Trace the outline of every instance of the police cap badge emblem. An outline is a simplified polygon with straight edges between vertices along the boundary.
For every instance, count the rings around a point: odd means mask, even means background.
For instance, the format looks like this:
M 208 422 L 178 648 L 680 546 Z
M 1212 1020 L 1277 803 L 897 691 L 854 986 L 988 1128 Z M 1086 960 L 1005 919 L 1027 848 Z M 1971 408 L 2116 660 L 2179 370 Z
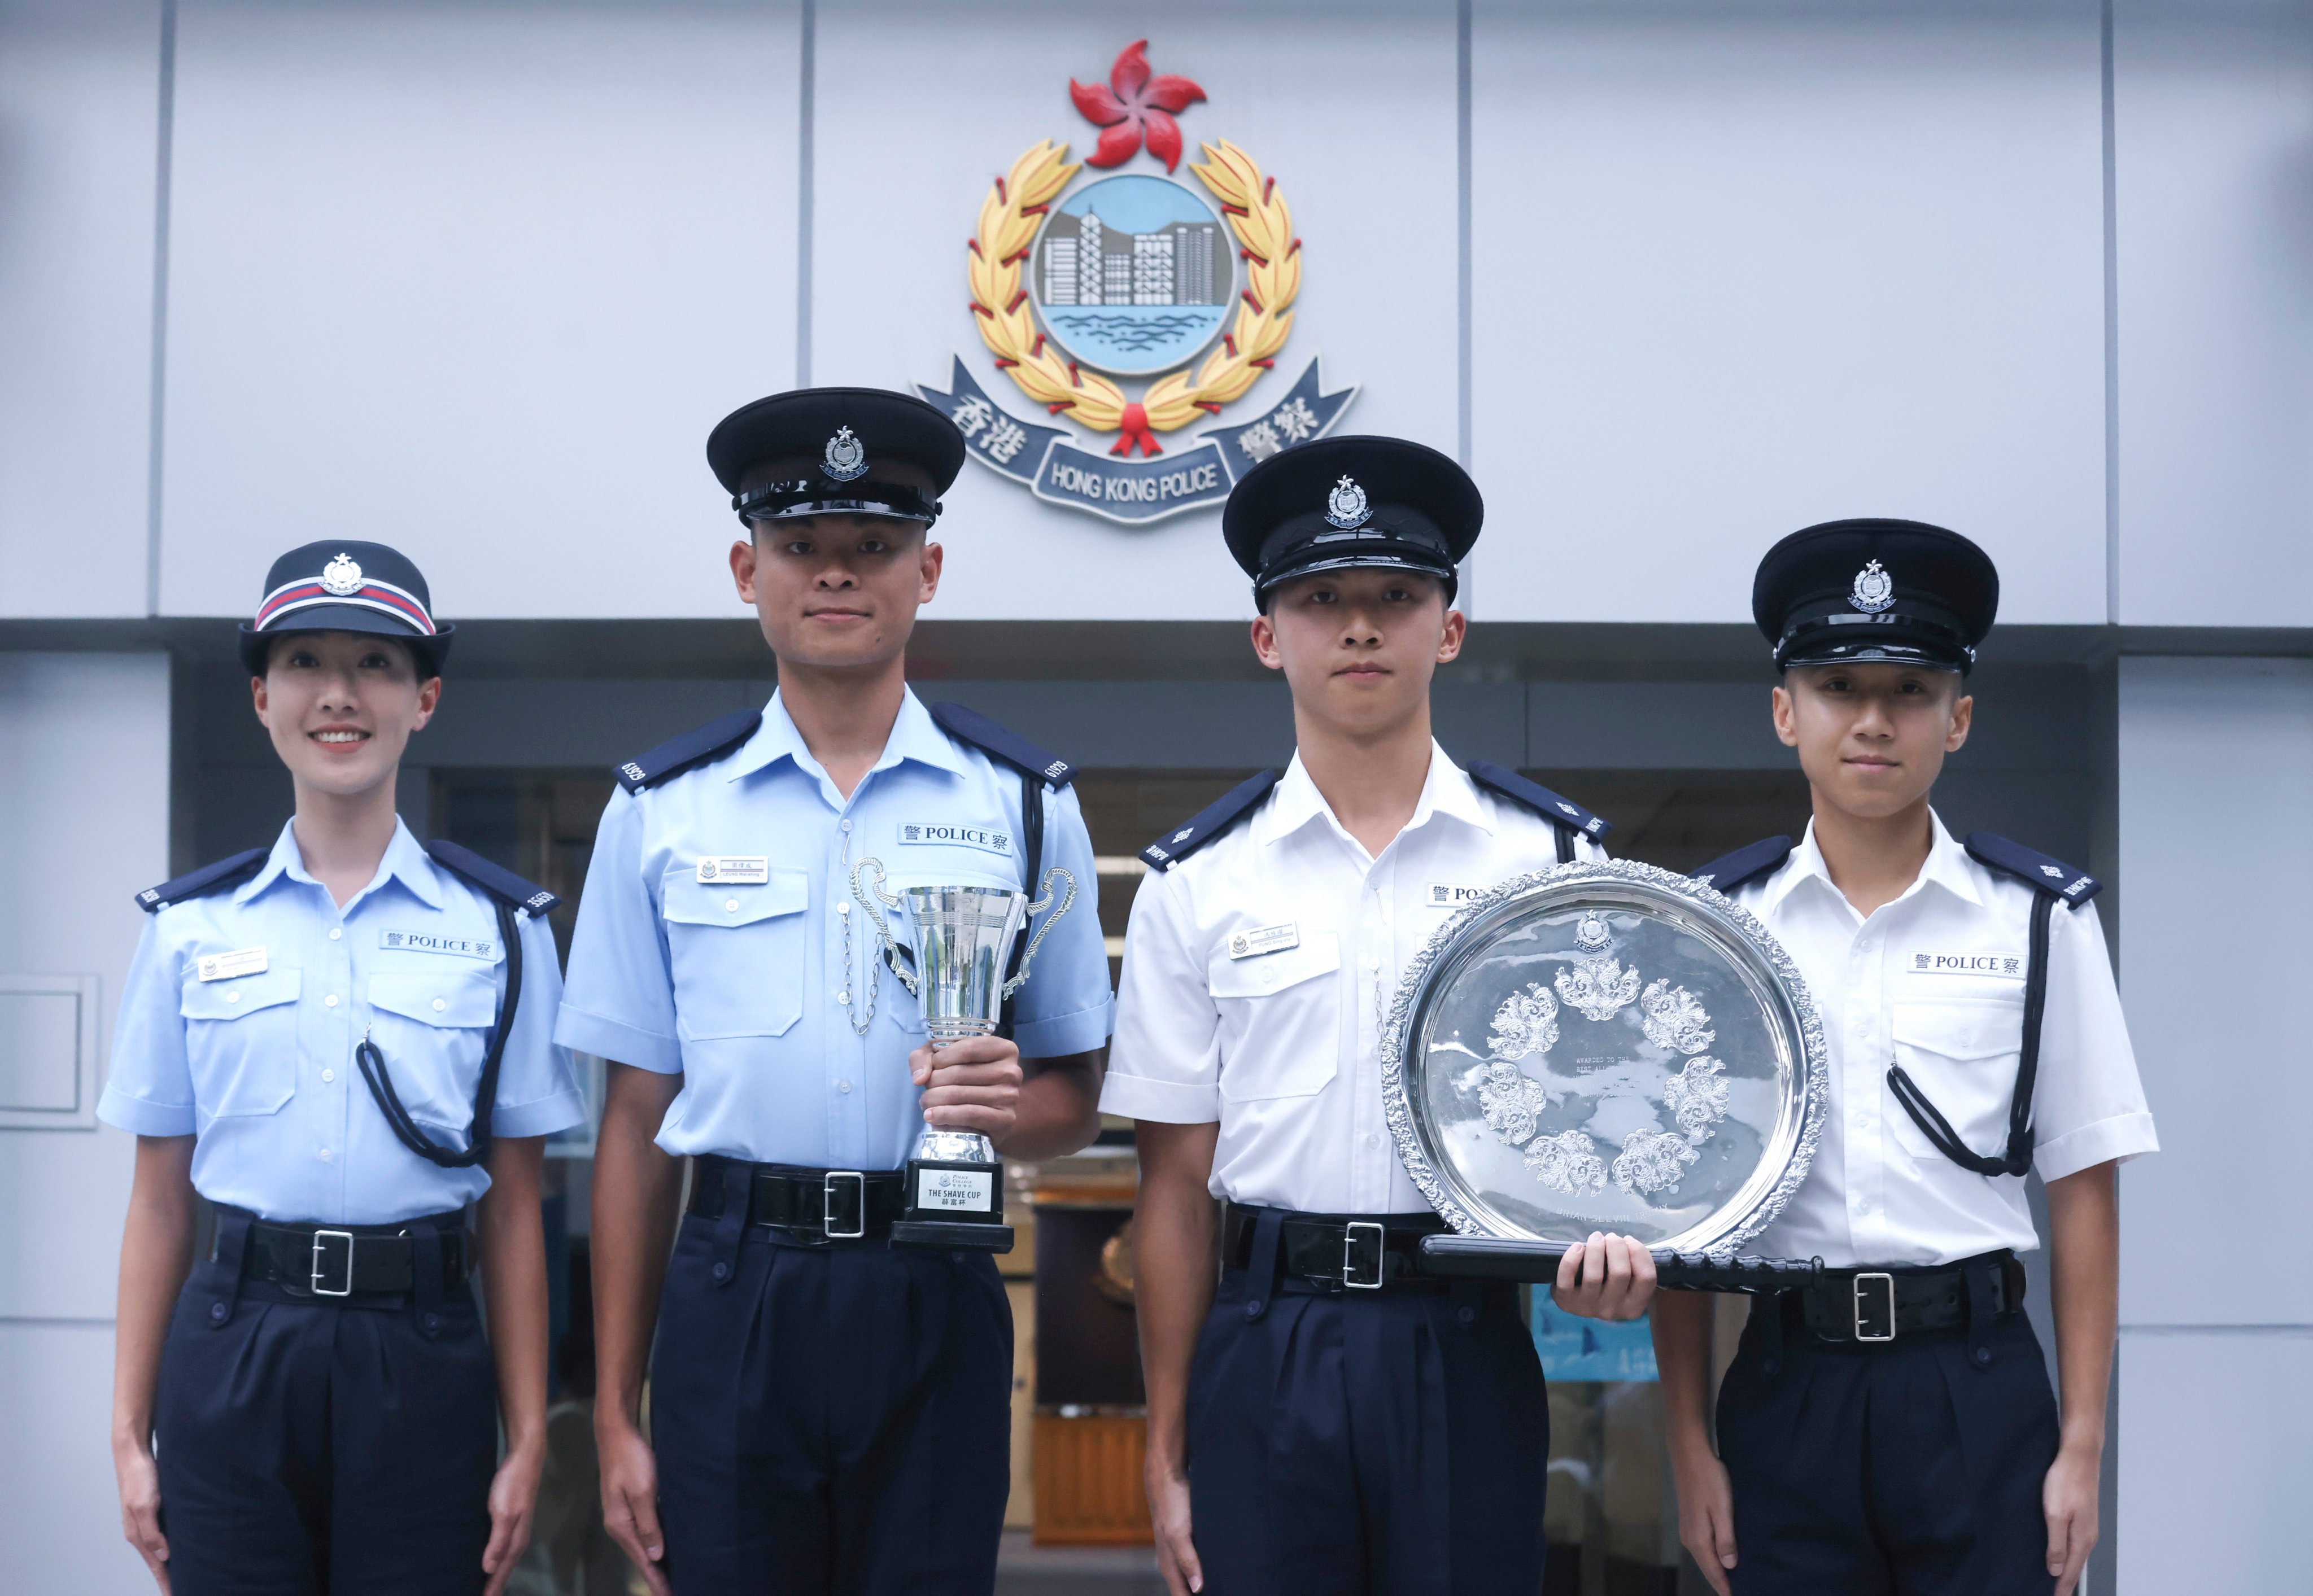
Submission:
M 840 426 L 828 442 L 823 454 L 822 469 L 825 475 L 837 481 L 848 482 L 862 475 L 867 469 L 864 446 L 849 426 Z
M 1855 609 L 1867 614 L 1876 614 L 1887 609 L 1894 602 L 1893 580 L 1878 559 L 1872 559 L 1855 577 L 1849 601 Z
M 326 592 L 335 596 L 346 596 L 358 592 L 364 584 L 364 574 L 359 565 L 341 551 L 325 566 L 321 577 L 321 584 Z
M 1325 520 L 1341 530 L 1354 530 L 1368 521 L 1371 513 L 1364 489 L 1352 478 L 1345 475 L 1340 478 L 1328 497 Z

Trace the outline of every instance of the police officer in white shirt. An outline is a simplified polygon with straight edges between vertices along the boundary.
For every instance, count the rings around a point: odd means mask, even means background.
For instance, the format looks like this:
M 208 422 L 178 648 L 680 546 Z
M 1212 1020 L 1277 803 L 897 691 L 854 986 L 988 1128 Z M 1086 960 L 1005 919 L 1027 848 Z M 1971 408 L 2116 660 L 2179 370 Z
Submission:
M 741 711 L 620 766 L 587 875 L 557 1037 L 612 1062 L 593 1196 L 602 1487 L 608 1527 L 657 1592 L 986 1593 L 992 1586 L 1009 1475 L 1011 1319 L 991 1255 L 894 1241 L 910 1149 L 927 1123 L 985 1134 L 1005 1156 L 1035 1158 L 1073 1152 L 1097 1134 L 1095 1057 L 1113 1013 L 1104 946 L 1088 906 L 1050 918 L 1003 1034 L 930 1049 L 918 1002 L 884 966 L 878 928 L 854 897 L 853 872 L 872 855 L 893 882 L 1033 888 L 1055 864 L 1091 889 L 1094 861 L 1067 763 L 960 706 L 921 704 L 905 683 L 905 649 L 919 607 L 936 593 L 945 554 L 928 535 L 965 452 L 954 424 L 920 399 L 871 389 L 815 389 L 775 395 L 734 411 L 709 436 L 708 458 L 746 530 L 729 552 L 733 576 L 778 660 L 779 688 L 764 708 Z M 638 1425 L 645 1358 L 651 1357 L 650 1438 Z M 692 1161 L 689 1211 L 676 1228 L 683 1157 Z
M 1706 1427 L 1711 1303 L 1684 1293 L 1657 1299 L 1654 1329 L 1686 1548 L 1721 1593 L 1886 1592 L 1893 1596 L 2069 1596 L 2098 1537 L 2098 1486 L 2116 1307 L 2115 1165 L 2157 1149 L 2093 899 L 2094 878 L 1988 832 L 1956 842 L 1929 804 L 1944 759 L 1966 741 L 1974 707 L 1964 681 L 1997 609 L 1997 572 L 1980 548 L 1955 532 L 1912 522 L 1860 519 L 1806 528 L 1778 543 L 1757 569 L 1753 610 L 1783 678 L 1773 694 L 1774 726 L 1809 778 L 1814 814 L 1804 839 L 1758 843 L 1695 873 L 1762 918 L 1794 957 L 1822 1014 L 1830 1061 L 1828 1111 L 1810 1172 L 1757 1250 L 1831 1266 L 1821 1284 L 1756 1303 L 1719 1399 L 1716 1457 Z M 2037 1246 L 2023 1177 L 2036 1167 L 2048 1197 L 2061 1403 L 2021 1303 L 2024 1276 L 2015 1253 Z
M 1402 968 L 1464 899 L 1514 873 L 1602 855 L 1603 820 L 1509 771 L 1481 762 L 1461 769 L 1431 738 L 1429 692 L 1434 670 L 1459 653 L 1466 622 L 1453 608 L 1456 564 L 1477 539 L 1483 510 L 1476 487 L 1451 460 L 1411 442 L 1351 437 L 1307 443 L 1256 467 L 1230 495 L 1223 523 L 1230 550 L 1254 582 L 1253 648 L 1292 689 L 1298 750 L 1284 776 L 1266 771 L 1151 846 L 1127 936 L 1115 1040 L 1101 1106 L 1138 1121 L 1137 1293 L 1149 1415 L 1148 1481 L 1162 1568 L 1174 1596 L 1349 1596 L 1352 1592 L 1480 1596 L 1540 1587 L 1548 1414 L 1540 1364 L 1511 1287 L 1422 1276 L 1419 1238 L 1442 1228 L 1400 1164 L 1385 1117 L 1376 1048 Z M 1596 1317 L 1635 1318 L 1653 1288 L 1652 1259 L 1626 1238 L 1597 1238 L 1570 1252 L 1560 1277 L 1560 1303 Z

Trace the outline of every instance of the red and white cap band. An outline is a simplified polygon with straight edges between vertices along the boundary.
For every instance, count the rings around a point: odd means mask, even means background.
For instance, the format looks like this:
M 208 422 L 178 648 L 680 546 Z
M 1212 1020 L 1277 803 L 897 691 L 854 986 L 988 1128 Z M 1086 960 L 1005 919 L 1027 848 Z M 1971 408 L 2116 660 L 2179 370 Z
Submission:
M 369 609 L 400 620 L 420 636 L 436 636 L 435 627 L 424 604 L 406 589 L 372 578 L 365 578 L 358 587 L 345 592 L 331 592 L 319 579 L 306 579 L 284 584 L 264 597 L 253 620 L 252 629 L 259 632 L 273 629 L 295 612 L 320 606 L 350 606 Z

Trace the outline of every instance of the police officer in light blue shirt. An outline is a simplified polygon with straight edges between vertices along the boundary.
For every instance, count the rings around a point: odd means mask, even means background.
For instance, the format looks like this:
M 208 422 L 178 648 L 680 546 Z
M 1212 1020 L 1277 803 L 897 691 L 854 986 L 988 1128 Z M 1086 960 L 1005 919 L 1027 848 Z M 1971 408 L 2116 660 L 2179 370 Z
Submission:
M 708 459 L 747 529 L 729 563 L 778 659 L 780 688 L 765 707 L 729 716 L 620 766 L 589 870 L 557 1039 L 612 1060 L 595 1176 L 592 1236 L 606 1524 L 660 1592 L 988 1592 L 1009 1480 L 1009 1308 L 989 1252 L 907 1245 L 901 1172 L 925 1124 L 985 1134 L 1005 1157 L 1053 1157 L 1087 1143 L 1097 1130 L 1095 1053 L 1110 1034 L 1113 1002 L 1093 895 L 1094 861 L 1067 763 L 961 706 L 921 703 L 904 683 L 904 648 L 919 607 L 936 592 L 945 555 L 927 536 L 964 453 L 954 424 L 920 400 L 877 390 L 828 389 L 779 394 L 736 411 L 709 438 Z M 905 917 L 857 901 L 853 873 L 872 857 L 892 889 L 942 883 L 1033 890 L 1055 864 L 1086 888 L 1072 913 L 1053 903 L 1004 1033 L 929 1048 L 919 1004 L 886 966 L 879 927 L 905 941 Z M 688 1212 L 668 1258 L 684 1155 L 694 1160 Z M 655 1321 L 648 1439 L 639 1430 L 642 1373 Z
M 409 560 L 381 544 L 330 540 L 277 560 L 242 646 L 258 713 L 293 776 L 297 811 L 275 844 L 218 862 L 138 895 L 149 918 L 125 988 L 101 1118 L 138 1136 L 136 1178 L 120 1273 L 114 1441 L 126 1534 L 175 1596 L 253 1591 L 500 1592 L 525 1544 L 544 1449 L 546 1300 L 539 1189 L 543 1136 L 585 1118 L 567 1057 L 550 1039 L 561 980 L 546 914 L 555 897 L 453 844 L 420 845 L 394 813 L 397 763 L 409 736 L 433 715 L 452 628 L 434 624 L 427 583 Z M 206 1258 L 192 1258 L 196 1190 L 217 1206 Z M 471 1283 L 486 1259 L 490 1326 L 486 1338 Z

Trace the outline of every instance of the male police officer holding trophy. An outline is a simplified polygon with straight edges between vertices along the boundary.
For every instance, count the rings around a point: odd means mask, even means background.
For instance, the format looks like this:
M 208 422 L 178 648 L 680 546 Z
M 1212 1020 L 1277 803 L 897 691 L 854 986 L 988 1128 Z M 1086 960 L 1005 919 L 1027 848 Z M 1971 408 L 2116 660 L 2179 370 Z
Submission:
M 1255 583 L 1254 650 L 1291 688 L 1298 751 L 1283 777 L 1265 772 L 1153 844 L 1130 926 L 1105 1109 L 1138 1120 L 1137 1295 L 1149 1412 L 1148 1482 L 1162 1568 L 1174 1596 L 1496 1595 L 1540 1586 L 1548 1415 L 1541 1369 L 1512 1286 L 1425 1276 L 1418 1245 L 1443 1226 L 1403 1170 L 1385 1121 L 1376 1051 L 1401 969 L 1456 906 L 1507 876 L 1602 855 L 1589 812 L 1498 766 L 1456 767 L 1430 735 L 1430 678 L 1460 652 L 1466 622 L 1453 606 L 1456 565 L 1476 541 L 1483 510 L 1476 487 L 1453 460 L 1412 442 L 1349 436 L 1303 443 L 1250 471 L 1229 497 L 1223 522 L 1230 550 Z M 1596 1318 L 1636 1318 L 1653 1286 L 1653 1260 L 1628 1238 L 1596 1236 L 1569 1250 L 1557 1285 L 1560 1305 Z
M 1656 1298 L 1653 1326 L 1685 1545 L 1719 1592 L 1913 1596 L 2070 1595 L 2098 1536 L 2098 1486 L 2116 1308 L 2115 1164 L 2157 1148 L 2095 908 L 2096 880 L 2059 861 L 1983 831 L 1956 842 L 1930 805 L 1930 787 L 1973 724 L 1966 679 L 1997 609 L 1998 574 L 1983 551 L 1957 532 L 1906 521 L 1854 520 L 1807 528 L 1775 545 L 1757 568 L 1753 610 L 1780 671 L 1773 724 L 1809 779 L 1813 814 L 1804 839 L 1757 843 L 1695 873 L 1765 922 L 1801 969 L 1822 1018 L 1830 1059 L 1828 1106 L 1811 1169 L 1756 1250 L 1831 1266 L 1807 1287 L 1756 1300 L 1719 1399 L 1716 1454 L 1706 1425 L 1711 1321 L 1709 1299 L 1680 1292 Z M 2046 1185 L 2061 1401 L 2052 1399 L 2042 1349 L 2021 1308 L 2024 1275 L 2015 1253 L 2038 1245 L 2023 1179 L 2035 1167 Z
M 990 1590 L 1008 1480 L 1011 1326 L 990 1251 L 1007 1246 L 996 1166 L 954 1156 L 982 1136 L 1006 1157 L 1051 1157 L 1086 1144 L 1096 1131 L 1095 1053 L 1108 1035 L 1113 1004 L 1096 917 L 1040 903 L 1033 964 L 1021 934 L 1000 971 L 1012 986 L 1008 1036 L 947 1026 L 938 908 L 969 900 L 1010 925 L 1046 880 L 1092 881 L 1093 859 L 1066 762 L 958 706 L 925 706 L 905 685 L 904 650 L 919 609 L 937 593 L 945 554 L 928 536 L 965 452 L 953 423 L 917 399 L 871 390 L 821 389 L 779 394 L 734 411 L 710 435 L 708 460 L 747 529 L 728 557 L 739 599 L 753 607 L 778 665 L 774 697 L 621 765 L 588 873 L 558 1039 L 612 1060 L 596 1164 L 593 1223 L 603 1501 L 608 1526 L 657 1592 L 982 1592 Z M 688 1211 L 675 1233 L 683 1157 L 693 1161 Z M 647 1441 L 639 1410 L 655 1323 Z

